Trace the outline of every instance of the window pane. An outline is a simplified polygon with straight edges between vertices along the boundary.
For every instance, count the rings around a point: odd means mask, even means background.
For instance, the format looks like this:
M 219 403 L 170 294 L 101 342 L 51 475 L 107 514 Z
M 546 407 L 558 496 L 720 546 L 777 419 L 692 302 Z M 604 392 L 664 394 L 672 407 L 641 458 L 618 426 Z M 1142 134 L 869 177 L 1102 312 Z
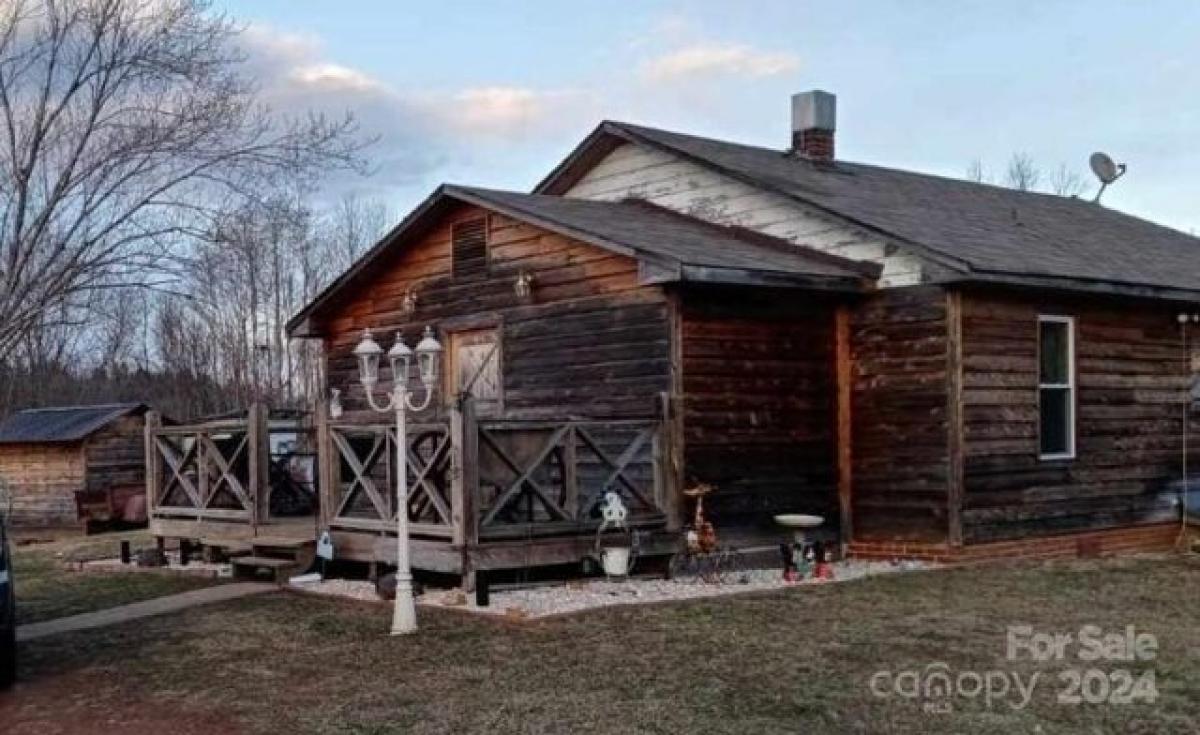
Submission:
M 1069 379 L 1069 324 L 1061 322 L 1040 322 L 1040 383 L 1067 383 Z
M 1071 413 L 1070 407 L 1071 391 L 1067 389 L 1054 389 L 1042 388 L 1040 392 L 1040 433 L 1042 454 L 1065 454 L 1070 451 Z

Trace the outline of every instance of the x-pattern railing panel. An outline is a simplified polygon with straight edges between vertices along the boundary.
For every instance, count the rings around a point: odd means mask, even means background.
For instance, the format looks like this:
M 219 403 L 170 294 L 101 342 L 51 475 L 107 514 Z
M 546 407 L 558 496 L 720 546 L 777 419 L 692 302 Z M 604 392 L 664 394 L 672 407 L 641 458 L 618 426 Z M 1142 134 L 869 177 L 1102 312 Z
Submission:
M 390 525 L 395 522 L 397 513 L 394 490 L 396 439 L 394 429 L 378 427 L 331 427 L 329 433 L 341 459 L 350 473 L 349 477 L 342 476 L 336 486 L 342 494 L 336 501 L 334 520 L 364 520 L 353 515 L 355 497 L 364 493 L 370 502 L 370 520 Z M 444 490 L 451 464 L 452 442 L 448 427 L 436 426 L 410 431 L 406 456 L 409 475 L 408 496 L 409 518 L 449 526 L 452 521 L 452 512 Z M 366 435 L 373 437 L 365 454 L 361 454 L 349 437 Z M 383 470 L 386 488 L 382 490 L 373 474 L 379 467 Z
M 502 490 L 482 516 L 481 525 L 487 525 L 495 521 L 497 515 L 506 509 L 513 500 L 517 499 L 526 492 L 532 492 L 547 512 L 559 520 L 570 520 L 571 516 L 567 510 L 554 501 L 540 483 L 534 480 L 533 475 L 560 445 L 563 439 L 573 428 L 568 424 L 553 430 L 542 447 L 524 467 L 505 449 L 494 435 L 486 429 L 480 428 L 480 446 L 487 446 L 508 469 L 516 475 L 515 479 Z
M 175 487 L 181 488 L 190 501 L 189 507 L 200 508 L 203 504 L 200 491 L 187 475 L 188 466 L 196 468 L 199 443 L 194 441 L 182 451 L 168 438 L 161 436 L 155 436 L 153 444 L 172 476 L 162 483 L 156 501 L 157 506 L 167 505 Z
M 197 444 L 202 447 L 201 452 L 208 482 L 206 495 L 203 499 L 203 508 L 211 507 L 213 501 L 219 497 L 223 487 L 228 490 L 244 510 L 250 510 L 251 502 L 245 484 L 235 471 L 235 467 L 239 458 L 245 451 L 248 444 L 249 434 L 242 434 L 230 455 L 226 457 L 221 449 L 211 436 L 204 434 L 197 434 Z
M 584 427 L 578 427 L 576 431 L 581 441 L 611 470 L 599 488 L 589 495 L 581 505 L 581 513 L 589 512 L 595 503 L 618 482 L 646 507 L 654 508 L 655 504 L 641 487 L 630 479 L 627 474 L 631 466 L 643 448 L 653 439 L 656 427 L 650 426 L 638 432 L 634 438 L 614 461 L 598 442 Z
M 409 485 L 409 504 L 412 515 L 419 517 L 428 507 L 433 509 L 439 523 L 448 525 L 453 521 L 450 507 L 441 491 L 434 482 L 435 474 L 444 477 L 449 465 L 452 438 L 448 430 L 420 434 L 414 438 L 407 451 L 408 468 L 413 475 Z M 416 443 L 431 437 L 435 439 L 435 444 L 427 460 L 414 448 Z
M 227 498 L 237 506 L 234 510 L 250 512 L 252 503 L 248 477 L 243 463 L 239 464 L 248 450 L 248 434 L 225 431 L 218 432 L 224 439 L 219 440 L 207 431 L 185 432 L 173 431 L 153 436 L 152 446 L 161 460 L 164 476 L 158 484 L 154 506 L 198 511 L 214 509 L 214 501 Z M 188 502 L 182 504 L 177 501 L 176 489 L 181 489 Z M 220 444 L 233 441 L 232 450 L 227 454 Z
M 358 489 L 366 494 L 378 519 L 385 519 L 391 517 L 390 504 L 379 492 L 370 473 L 378 462 L 387 456 L 387 449 L 392 445 L 388 433 L 375 434 L 371 445 L 365 457 L 361 459 L 349 440 L 346 434 L 338 430 L 329 432 L 342 460 L 349 466 L 353 477 L 338 503 L 335 517 L 346 517 Z
M 520 500 L 526 500 L 525 523 L 533 523 L 533 501 L 542 510 L 546 521 L 586 521 L 606 491 L 616 490 L 632 502 L 629 509 L 636 514 L 641 509 L 658 510 L 650 491 L 635 478 L 634 468 L 652 464 L 653 459 L 646 456 L 658 429 L 657 423 L 623 427 L 623 431 L 610 432 L 609 442 L 619 442 L 623 447 L 615 457 L 598 437 L 611 423 L 572 421 L 550 427 L 526 428 L 520 425 L 479 427 L 480 452 L 486 451 L 495 457 L 508 473 L 506 477 L 494 476 L 480 479 L 482 484 L 499 488 L 493 499 L 481 510 L 480 525 L 484 527 L 504 524 L 506 517 L 520 517 Z M 521 433 L 546 435 L 535 452 L 523 458 L 504 442 L 503 435 Z M 591 455 L 591 463 L 602 466 L 603 474 L 599 482 L 581 480 L 581 470 L 588 458 L 584 455 Z M 560 488 L 549 487 L 539 474 L 558 483 Z M 562 501 L 555 500 L 556 490 Z

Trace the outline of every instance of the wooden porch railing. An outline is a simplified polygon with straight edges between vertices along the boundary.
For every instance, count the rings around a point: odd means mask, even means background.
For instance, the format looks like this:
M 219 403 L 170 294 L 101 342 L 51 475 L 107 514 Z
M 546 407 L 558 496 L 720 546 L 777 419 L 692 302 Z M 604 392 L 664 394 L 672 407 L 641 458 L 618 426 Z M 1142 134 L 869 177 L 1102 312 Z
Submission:
M 472 401 L 467 397 L 451 410 L 445 422 L 412 424 L 408 427 L 409 519 L 412 536 L 448 540 L 455 546 L 473 546 L 481 540 L 579 534 L 594 531 L 600 521 L 598 507 L 607 491 L 619 493 L 629 509 L 632 522 L 639 524 L 661 524 L 665 518 L 666 501 L 663 478 L 663 423 L 660 419 L 528 421 L 476 420 Z M 391 426 L 341 423 L 319 420 L 324 456 L 322 485 L 326 524 L 330 529 L 390 533 L 395 527 L 395 432 Z
M 315 466 L 304 461 L 305 454 L 296 445 L 311 444 L 307 437 L 314 429 L 298 422 L 270 423 L 266 405 L 254 404 L 245 419 L 234 419 L 190 425 L 163 426 L 155 413 L 149 415 L 146 422 L 147 508 L 150 517 L 241 522 L 257 525 L 269 522 L 274 515 L 312 515 L 316 514 Z
M 396 527 L 396 436 L 394 427 L 382 425 L 344 424 L 325 422 L 324 427 L 326 437 L 327 475 L 323 484 L 326 512 L 326 524 L 330 529 L 388 532 Z M 410 531 L 413 535 L 449 539 L 452 534 L 452 515 L 449 494 L 452 443 L 449 424 L 409 424 L 408 431 L 409 509 Z

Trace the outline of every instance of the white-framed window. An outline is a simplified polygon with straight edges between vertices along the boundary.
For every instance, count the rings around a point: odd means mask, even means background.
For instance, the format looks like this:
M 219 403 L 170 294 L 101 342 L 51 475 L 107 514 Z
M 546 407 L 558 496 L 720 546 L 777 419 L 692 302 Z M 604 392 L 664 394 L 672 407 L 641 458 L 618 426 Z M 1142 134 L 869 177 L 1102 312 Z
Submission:
M 1042 460 L 1074 459 L 1076 450 L 1075 344 L 1075 322 L 1072 316 L 1039 315 L 1038 320 L 1038 367 L 1039 455 Z

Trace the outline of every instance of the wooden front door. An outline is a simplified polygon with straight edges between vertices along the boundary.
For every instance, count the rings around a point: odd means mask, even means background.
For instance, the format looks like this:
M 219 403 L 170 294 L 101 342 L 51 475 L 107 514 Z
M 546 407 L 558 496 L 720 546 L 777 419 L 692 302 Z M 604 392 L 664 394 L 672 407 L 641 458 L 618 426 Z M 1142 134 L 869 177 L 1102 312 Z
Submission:
M 503 411 L 503 383 L 500 347 L 497 328 L 490 328 L 451 333 L 449 342 L 447 398 L 451 400 L 463 391 L 469 389 L 475 400 L 477 414 L 483 416 L 499 416 Z

